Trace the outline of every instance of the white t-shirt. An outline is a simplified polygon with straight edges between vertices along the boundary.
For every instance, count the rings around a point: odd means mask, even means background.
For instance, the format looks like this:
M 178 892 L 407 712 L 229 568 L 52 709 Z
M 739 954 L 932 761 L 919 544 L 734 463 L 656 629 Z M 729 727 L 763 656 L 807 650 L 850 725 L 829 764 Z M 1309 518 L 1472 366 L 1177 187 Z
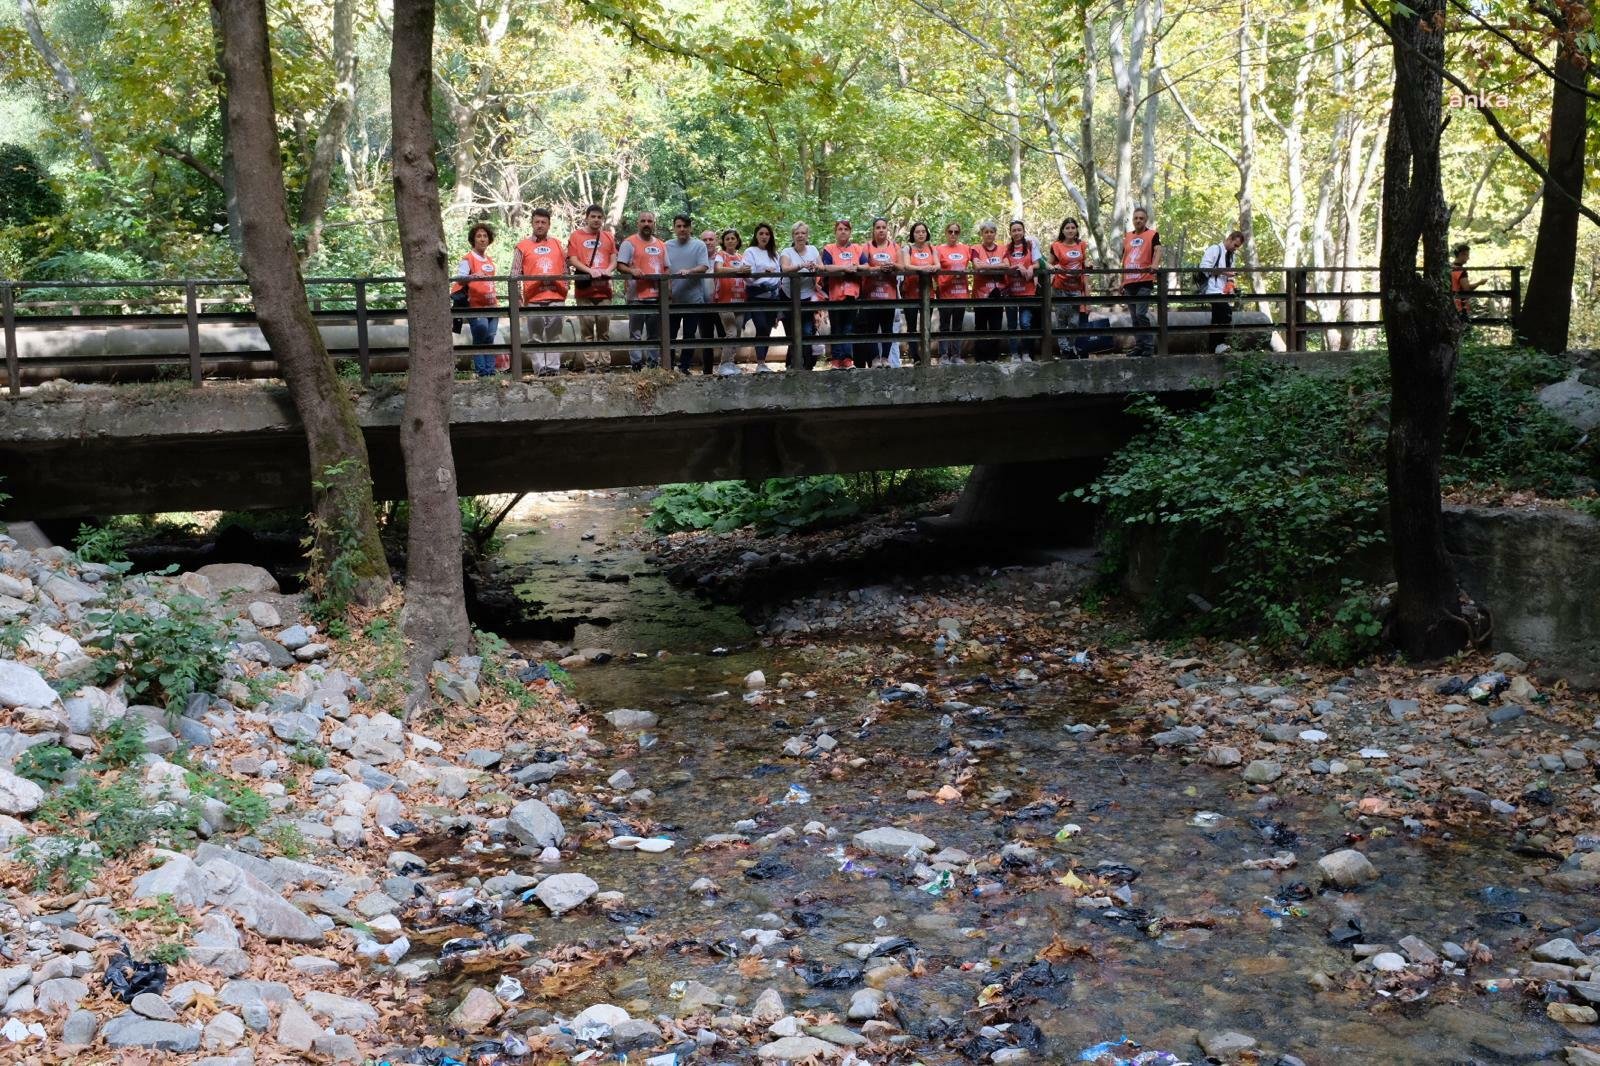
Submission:
M 786 271 L 803 270 L 814 272 L 822 266 L 822 258 L 820 250 L 814 245 L 808 245 L 803 254 L 791 246 L 783 249 L 780 256 L 781 268 Z M 809 275 L 801 279 L 801 300 L 815 300 L 815 283 L 813 278 Z M 789 279 L 785 279 L 784 296 L 790 295 Z
M 778 257 L 768 250 L 752 246 L 745 249 L 742 262 L 755 275 L 781 270 L 782 266 Z M 777 297 L 780 279 L 752 277 L 749 283 L 749 293 L 752 299 L 773 299 Z
M 1224 270 L 1230 267 L 1227 250 L 1222 243 L 1209 246 L 1204 253 L 1200 266 L 1201 271 Z M 1221 274 L 1207 274 L 1203 295 L 1227 295 L 1227 278 Z

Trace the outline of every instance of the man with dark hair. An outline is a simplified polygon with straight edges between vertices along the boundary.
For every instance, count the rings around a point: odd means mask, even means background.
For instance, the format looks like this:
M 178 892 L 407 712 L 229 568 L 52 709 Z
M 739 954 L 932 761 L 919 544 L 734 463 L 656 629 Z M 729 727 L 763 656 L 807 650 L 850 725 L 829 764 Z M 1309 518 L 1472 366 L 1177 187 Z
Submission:
M 602 228 L 604 212 L 597 204 L 591 204 L 585 207 L 582 224 L 569 237 L 566 249 L 567 264 L 577 277 L 573 301 L 579 307 L 596 307 L 608 305 L 613 298 L 612 277 L 616 270 L 618 249 L 614 237 Z M 597 342 L 610 341 L 610 316 L 598 314 L 576 316 L 578 338 L 584 341 Z M 591 370 L 610 366 L 610 351 L 592 351 L 584 354 L 585 368 Z
M 1123 235 L 1121 244 L 1122 290 L 1127 297 L 1133 325 L 1147 327 L 1151 324 L 1148 315 L 1151 296 L 1155 288 L 1156 272 L 1160 266 L 1161 254 L 1159 232 L 1148 227 L 1149 215 L 1145 207 L 1135 207 L 1132 213 L 1132 229 Z M 1135 338 L 1134 357 L 1147 357 L 1153 355 L 1154 339 L 1151 333 L 1138 333 Z
M 532 211 L 531 236 L 517 243 L 512 268 L 514 277 L 531 276 L 521 283 L 522 305 L 527 306 L 557 307 L 565 302 L 568 290 L 566 255 L 560 242 L 549 236 L 551 212 L 540 206 Z M 560 372 L 561 352 L 544 349 L 544 345 L 559 343 L 565 316 L 553 311 L 529 311 L 526 317 L 526 339 L 535 345 L 532 355 L 532 367 L 539 376 L 550 376 Z
M 672 276 L 669 298 L 672 305 L 679 307 L 706 303 L 705 280 L 711 269 L 710 258 L 704 243 L 692 234 L 692 219 L 684 214 L 678 214 L 673 219 L 674 239 L 666 244 L 667 265 Z M 676 338 L 681 326 L 683 341 L 687 342 L 711 335 L 706 313 L 696 311 L 676 311 L 670 315 L 669 335 Z M 704 374 L 713 373 L 711 349 L 693 349 L 685 347 L 680 354 L 677 368 L 688 375 L 696 350 L 702 355 Z
M 631 298 L 642 304 L 654 302 L 659 294 L 662 277 L 668 273 L 666 245 L 655 235 L 656 217 L 652 211 L 641 211 L 638 216 L 636 234 L 625 239 L 618 253 L 618 270 L 630 278 Z M 629 315 L 630 340 L 640 341 L 658 340 L 661 323 L 659 314 L 647 312 Z M 630 362 L 633 370 L 657 366 L 657 348 L 641 348 L 630 349 Z
M 1246 242 L 1243 232 L 1235 229 L 1222 242 L 1209 246 L 1203 254 L 1199 272 L 1204 277 L 1203 294 L 1210 297 L 1211 325 L 1231 325 L 1233 317 L 1233 297 L 1236 291 L 1236 273 L 1233 268 L 1235 252 Z M 1208 335 L 1208 346 L 1216 355 L 1230 351 L 1227 332 L 1214 332 Z
M 1466 265 L 1470 255 L 1470 245 L 1464 242 L 1454 246 L 1452 250 L 1453 258 L 1450 275 L 1452 293 L 1456 294 L 1454 298 L 1455 309 L 1464 320 L 1470 315 L 1470 299 L 1463 294 L 1472 292 L 1482 285 L 1482 281 L 1473 282 L 1469 279 Z

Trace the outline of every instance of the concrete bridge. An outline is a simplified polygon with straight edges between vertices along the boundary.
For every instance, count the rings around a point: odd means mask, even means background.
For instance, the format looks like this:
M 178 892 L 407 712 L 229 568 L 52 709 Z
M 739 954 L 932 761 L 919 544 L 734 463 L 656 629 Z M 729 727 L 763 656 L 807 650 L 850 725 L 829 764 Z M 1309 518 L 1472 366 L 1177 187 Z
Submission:
M 466 494 L 632 485 L 962 464 L 997 464 L 1057 460 L 1099 460 L 1127 440 L 1137 427 L 1126 412 L 1129 397 L 1148 393 L 1176 403 L 1197 402 L 1229 374 L 1237 361 L 1227 355 L 1178 356 L 918 367 L 853 372 L 749 374 L 726 379 L 676 377 L 662 372 L 455 383 L 452 436 L 461 491 Z M 169 382 L 121 386 L 53 384 L 0 404 L 0 489 L 13 496 L 4 513 L 35 519 L 184 510 L 306 507 L 309 475 L 304 435 L 285 388 L 257 383 L 210 383 L 200 390 Z M 405 491 L 398 433 L 405 395 L 380 378 L 356 399 L 380 498 L 397 498 Z M 1351 353 L 1296 353 L 1261 357 L 1308 370 L 1330 370 L 1347 364 Z

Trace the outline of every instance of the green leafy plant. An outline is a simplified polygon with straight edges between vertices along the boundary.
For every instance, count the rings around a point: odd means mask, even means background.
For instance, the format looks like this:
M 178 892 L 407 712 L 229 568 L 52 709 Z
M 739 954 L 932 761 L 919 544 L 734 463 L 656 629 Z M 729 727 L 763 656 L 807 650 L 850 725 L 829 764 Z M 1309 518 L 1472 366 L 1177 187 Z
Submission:
M 290 749 L 288 756 L 292 763 L 318 769 L 326 767 L 328 763 L 328 756 L 326 750 L 317 745 L 303 742 L 296 742 Z
M 189 955 L 189 949 L 179 941 L 164 941 L 151 947 L 145 954 L 148 961 L 160 963 L 167 965 L 174 965 L 187 959 Z
M 31 746 L 17 758 L 14 767 L 15 773 L 44 787 L 48 787 L 62 782 L 79 762 L 72 751 L 58 743 Z
M 857 514 L 861 508 L 850 492 L 850 485 L 838 474 L 796 478 L 774 478 L 759 482 L 721 482 L 664 485 L 653 503 L 646 527 L 662 533 L 708 529 L 714 532 L 723 532 L 749 525 L 762 532 L 790 532 L 832 524 Z
M 79 527 L 75 542 L 75 553 L 80 562 L 108 564 L 127 562 L 126 554 L 130 538 L 124 529 L 114 524 L 95 526 L 84 524 Z
M 91 765 L 97 770 L 130 766 L 138 762 L 147 752 L 144 736 L 145 720 L 130 714 L 109 723 L 101 734 L 100 747 Z
M 101 635 L 91 643 L 109 653 L 98 658 L 95 675 L 101 681 L 123 674 L 129 692 L 135 696 L 164 699 L 166 706 L 180 709 L 192 693 L 212 690 L 221 679 L 225 656 L 226 635 L 222 626 L 210 613 L 207 602 L 189 593 L 170 593 L 152 609 L 127 602 L 112 611 L 94 612 L 89 619 Z
M 296 859 L 304 857 L 309 851 L 306 840 L 300 830 L 294 824 L 287 822 L 280 822 L 274 824 L 261 834 L 262 842 L 285 858 Z
M 360 523 L 357 517 L 331 523 L 321 516 L 313 514 L 306 517 L 310 532 L 301 540 L 307 558 L 308 614 L 330 632 L 336 622 L 341 629 L 335 636 L 348 635 L 345 619 L 359 589 L 358 566 L 361 560 Z M 320 476 L 313 479 L 313 488 L 319 493 L 331 492 L 336 481 L 348 474 L 355 466 L 354 459 L 346 459 L 324 468 Z

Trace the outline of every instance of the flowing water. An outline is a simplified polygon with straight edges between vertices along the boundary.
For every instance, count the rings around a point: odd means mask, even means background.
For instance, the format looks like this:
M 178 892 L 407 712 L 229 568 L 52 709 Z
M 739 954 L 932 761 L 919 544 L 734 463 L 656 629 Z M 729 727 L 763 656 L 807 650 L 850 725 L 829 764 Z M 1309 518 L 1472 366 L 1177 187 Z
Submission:
M 613 662 L 574 673 L 577 693 L 595 715 L 623 706 L 659 713 L 651 748 L 601 724 L 606 772 L 623 767 L 657 796 L 648 809 L 614 809 L 610 830 L 668 835 L 677 845 L 663 855 L 613 851 L 591 841 L 560 869 L 582 871 L 627 899 L 610 917 L 591 906 L 555 919 L 536 906 L 508 913 L 499 931 L 534 933 L 540 952 L 581 939 L 602 944 L 639 930 L 656 946 L 595 971 L 580 987 L 532 1004 L 567 1016 L 597 1001 L 623 1005 L 639 1018 L 674 1013 L 673 982 L 697 980 L 749 1006 L 763 987 L 778 987 L 789 1010 L 834 1011 L 841 1022 L 858 978 L 844 970 L 835 989 L 811 986 L 819 970 L 862 965 L 839 946 L 906 937 L 895 958 L 917 972 L 888 984 L 908 1041 L 901 1061 L 964 1062 L 1018 1040 L 1034 1047 L 1034 1061 L 1077 1061 L 1081 1050 L 1121 1036 L 1198 1061 L 1193 1031 L 1236 1030 L 1258 1039 L 1266 1064 L 1290 1053 L 1308 1063 L 1556 1063 L 1570 1038 L 1504 976 L 1536 944 L 1590 920 L 1580 901 L 1539 888 L 1535 868 L 1491 839 L 1380 834 L 1359 843 L 1383 877 L 1356 893 L 1317 892 L 1315 858 L 1347 845 L 1358 828 L 1333 805 L 1289 798 L 1268 808 L 1233 774 L 1077 740 L 1067 725 L 1100 720 L 1108 706 L 1085 677 L 1035 686 L 944 667 L 924 645 L 895 663 L 876 646 L 821 639 L 807 649 L 761 649 L 735 613 L 671 588 L 638 550 L 620 546 L 617 535 L 638 518 L 628 497 L 580 497 L 511 542 L 511 554 L 540 562 L 525 594 L 609 624 L 576 623 L 576 642 L 613 648 Z M 923 890 L 906 861 L 843 854 L 852 834 L 882 825 L 908 828 L 985 861 L 1016 840 L 1039 850 L 1035 866 L 955 878 L 949 890 Z M 1350 917 L 1360 921 L 1360 942 L 1391 945 L 1412 934 L 1434 947 L 1480 941 L 1495 957 L 1466 976 L 1388 983 L 1382 996 L 1328 929 Z M 1070 869 L 1083 876 L 1110 862 L 1108 888 L 1128 882 L 1113 904 L 1081 909 L 1056 881 Z M 751 839 L 791 825 L 796 836 L 768 847 L 696 848 L 746 818 L 758 823 Z M 874 698 L 893 681 L 914 681 L 971 709 L 950 710 L 914 696 L 886 705 Z M 785 757 L 784 741 L 828 732 L 845 759 Z M 738 959 L 775 914 L 788 932 L 759 965 Z M 965 771 L 962 803 L 905 798 L 909 789 L 930 793 Z M 1300 865 L 1285 871 L 1244 869 L 1242 862 L 1293 850 Z M 526 865 L 462 856 L 462 867 L 485 875 Z M 744 700 L 744 676 L 760 668 L 770 684 L 757 703 Z M 1083 949 L 1041 966 L 1038 954 L 1057 938 Z M 449 972 L 434 983 L 439 1003 L 467 977 Z M 705 1061 L 738 1061 L 754 1053 L 718 1047 Z M 986 986 L 1004 986 L 999 1003 L 979 1008 Z M 811 795 L 806 804 L 782 804 L 794 784 Z M 983 1024 L 1008 1022 L 1011 1034 L 981 1036 Z M 690 891 L 700 877 L 715 881 L 717 891 Z M 814 820 L 837 833 L 803 832 Z M 1057 840 L 1068 822 L 1082 831 Z

